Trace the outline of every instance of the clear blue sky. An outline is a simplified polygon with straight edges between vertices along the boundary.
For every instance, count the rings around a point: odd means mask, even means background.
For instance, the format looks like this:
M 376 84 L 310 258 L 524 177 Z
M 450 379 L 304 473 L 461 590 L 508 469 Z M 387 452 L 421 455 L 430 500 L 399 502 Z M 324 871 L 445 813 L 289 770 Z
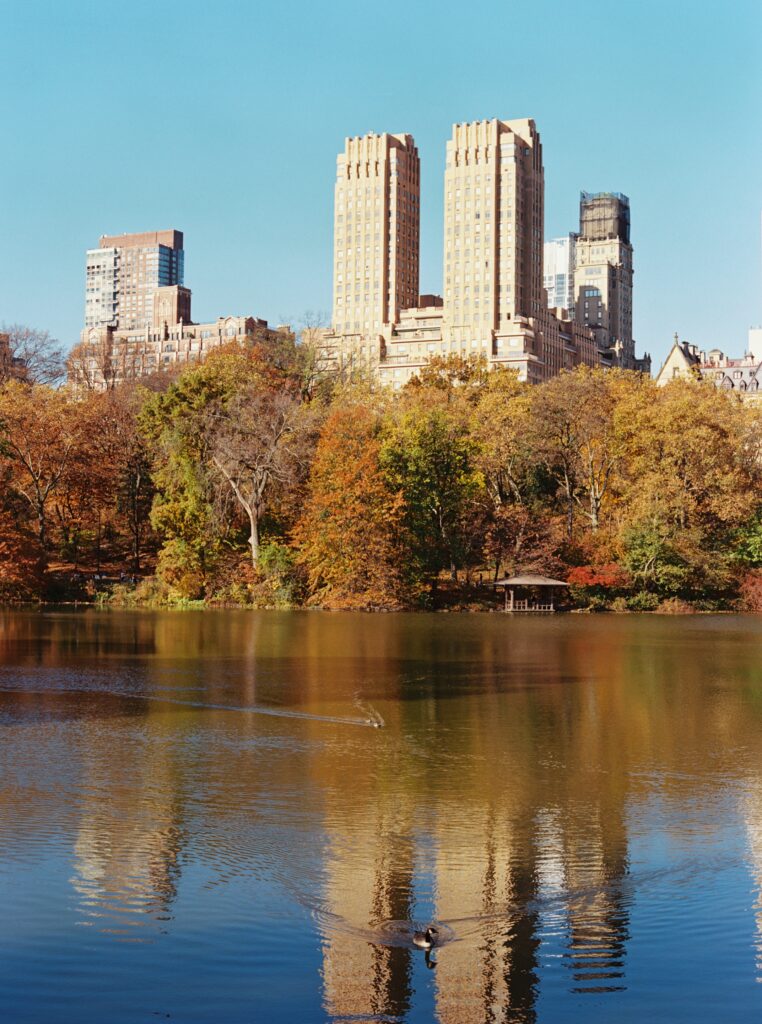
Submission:
M 77 341 L 84 314 L 84 253 L 101 235 L 172 227 L 185 231 L 186 283 L 193 290 L 196 321 L 236 312 L 295 322 L 305 310 L 330 310 L 334 160 L 346 136 L 371 131 L 411 132 L 422 160 L 422 291 L 440 292 L 444 147 L 454 121 L 533 116 L 543 139 L 546 183 L 546 238 L 575 229 L 580 189 L 621 191 L 630 196 L 635 254 L 635 331 L 639 351 L 650 350 L 658 364 L 674 331 L 693 341 L 741 353 L 750 324 L 762 322 L 760 223 L 762 204 L 762 3 L 758 0 L 623 0 L 619 3 L 518 0 L 362 3 L 345 1 L 268 3 L 222 0 L 135 0 L 123 3 L 82 0 L 0 0 L 3 52 L 0 64 L 0 110 L 4 141 L 0 172 L 0 320 L 48 329 L 68 345 Z

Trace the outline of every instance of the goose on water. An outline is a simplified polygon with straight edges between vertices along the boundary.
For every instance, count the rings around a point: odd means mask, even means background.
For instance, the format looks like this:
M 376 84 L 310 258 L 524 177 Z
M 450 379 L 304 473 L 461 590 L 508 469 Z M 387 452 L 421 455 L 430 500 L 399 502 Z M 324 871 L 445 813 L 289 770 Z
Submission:
M 426 950 L 431 950 L 436 944 L 438 933 L 438 929 L 433 926 L 428 926 L 424 932 L 420 931 L 414 932 L 413 939 L 414 946 Z

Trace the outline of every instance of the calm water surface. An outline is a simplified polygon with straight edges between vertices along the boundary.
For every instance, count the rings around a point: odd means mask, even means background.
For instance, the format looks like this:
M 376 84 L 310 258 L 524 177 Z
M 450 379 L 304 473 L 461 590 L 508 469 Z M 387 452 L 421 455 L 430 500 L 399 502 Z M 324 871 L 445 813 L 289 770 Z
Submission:
M 166 1019 L 182 1022 L 566 1022 L 757 1022 L 762 1011 L 762 620 L 748 618 L 384 616 L 224 612 L 197 613 L 0 613 L 0 1019 L 9 1024 L 131 1024 Z M 443 943 L 429 960 L 410 943 L 411 926 L 437 919 Z

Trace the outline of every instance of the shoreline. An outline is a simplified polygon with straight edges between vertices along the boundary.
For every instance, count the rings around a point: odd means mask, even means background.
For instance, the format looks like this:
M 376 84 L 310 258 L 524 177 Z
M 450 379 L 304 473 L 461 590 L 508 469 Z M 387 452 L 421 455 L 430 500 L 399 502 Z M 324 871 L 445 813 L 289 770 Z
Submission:
M 167 604 L 112 604 L 108 602 L 74 600 L 7 603 L 0 603 L 0 612 L 27 611 L 51 612 L 58 610 L 88 610 L 106 613 L 121 612 L 224 612 L 228 611 L 337 614 L 354 613 L 373 615 L 411 614 L 420 615 L 495 615 L 525 619 L 564 617 L 570 615 L 626 617 L 636 615 L 668 617 L 715 616 L 733 616 L 756 617 L 755 613 L 741 609 L 704 609 L 687 606 L 677 611 L 670 608 L 632 609 L 592 608 L 588 607 L 557 609 L 553 612 L 507 612 L 501 607 L 490 608 L 486 607 L 396 608 L 334 608 L 304 605 L 280 606 L 256 606 L 245 604 L 207 604 L 202 601 L 192 601 Z

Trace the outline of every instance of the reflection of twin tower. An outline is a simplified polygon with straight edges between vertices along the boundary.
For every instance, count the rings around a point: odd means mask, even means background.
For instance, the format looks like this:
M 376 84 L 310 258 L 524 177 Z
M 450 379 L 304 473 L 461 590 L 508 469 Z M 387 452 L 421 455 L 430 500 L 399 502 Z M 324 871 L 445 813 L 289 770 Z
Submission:
M 550 310 L 543 279 L 544 235 L 544 173 L 540 137 L 533 120 L 489 120 L 455 125 L 446 156 L 442 296 L 419 295 L 420 218 L 420 160 L 411 134 L 373 134 L 348 139 L 338 159 L 335 192 L 333 317 L 325 345 L 337 361 L 364 360 L 386 383 L 400 387 L 431 355 L 484 355 L 489 365 L 517 368 L 522 379 L 538 382 L 578 363 L 636 368 L 632 335 L 632 249 L 629 239 L 629 200 L 610 193 L 585 197 L 578 256 L 581 267 L 579 314 L 576 321 L 563 309 Z
M 462 806 L 441 806 L 432 847 L 418 850 L 415 814 L 395 806 L 367 808 L 365 821 L 353 820 L 352 829 L 372 839 L 353 852 L 338 838 L 328 855 L 324 899 L 329 910 L 356 928 L 384 919 L 409 920 L 426 903 L 437 919 L 452 922 L 459 941 L 446 945 L 434 980 L 437 1021 L 446 1024 L 510 1020 L 534 1021 L 541 960 L 545 951 L 563 975 L 560 985 L 579 992 L 614 990 L 624 986 L 624 956 L 628 925 L 622 882 L 627 869 L 625 834 L 621 816 L 613 819 L 606 810 L 528 815 L 504 802 L 469 811 L 464 821 Z M 372 944 L 340 930 L 328 934 L 324 943 L 323 979 L 326 1012 L 338 1021 L 377 1015 L 404 1016 L 413 1001 L 412 975 L 415 951 Z

